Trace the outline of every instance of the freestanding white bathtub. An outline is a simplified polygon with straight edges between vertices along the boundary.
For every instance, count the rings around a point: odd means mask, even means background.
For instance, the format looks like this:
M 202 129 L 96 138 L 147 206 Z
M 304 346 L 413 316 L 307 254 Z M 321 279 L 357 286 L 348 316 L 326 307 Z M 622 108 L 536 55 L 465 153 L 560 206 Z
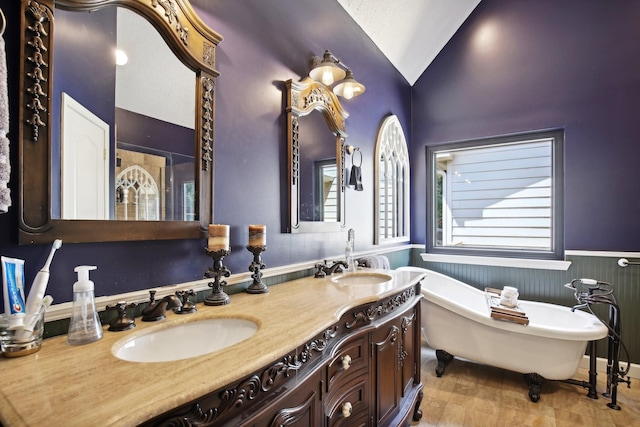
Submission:
M 422 281 L 422 327 L 427 343 L 438 352 L 439 365 L 436 372 L 439 377 L 444 373 L 444 368 L 452 356 L 457 356 L 478 362 L 521 373 L 550 380 L 567 380 L 576 373 L 589 341 L 600 340 L 608 335 L 607 327 L 596 317 L 589 313 L 554 304 L 519 300 L 517 305 L 526 313 L 530 323 L 526 325 L 491 318 L 489 309 L 484 292 L 455 279 L 433 271 L 416 267 L 402 267 L 398 269 L 423 272 L 426 276 Z M 535 396 L 530 392 L 531 399 L 536 401 L 539 396 Z

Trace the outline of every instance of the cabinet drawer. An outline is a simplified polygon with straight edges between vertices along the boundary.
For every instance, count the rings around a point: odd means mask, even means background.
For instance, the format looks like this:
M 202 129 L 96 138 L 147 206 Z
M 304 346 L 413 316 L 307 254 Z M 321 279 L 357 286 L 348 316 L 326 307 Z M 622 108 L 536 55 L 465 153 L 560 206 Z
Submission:
M 364 335 L 342 344 L 327 366 L 327 391 L 330 392 L 335 388 L 339 388 L 344 380 L 347 380 L 354 375 L 358 375 L 361 369 L 368 369 L 368 344 L 367 335 Z
M 369 388 L 368 373 L 365 372 L 360 375 L 352 378 L 352 379 L 341 384 L 340 389 L 336 389 L 335 392 L 328 397 L 326 402 L 325 413 L 327 421 L 327 426 L 346 426 L 351 427 L 368 425 L 369 415 Z

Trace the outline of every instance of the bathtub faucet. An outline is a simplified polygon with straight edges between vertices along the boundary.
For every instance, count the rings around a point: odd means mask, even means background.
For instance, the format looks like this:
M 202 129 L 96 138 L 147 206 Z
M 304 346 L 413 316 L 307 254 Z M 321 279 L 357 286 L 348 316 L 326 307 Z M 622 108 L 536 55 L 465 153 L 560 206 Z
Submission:
M 572 313 L 573 312 L 577 309 L 585 308 L 590 304 L 587 302 L 584 303 L 575 305 L 571 308 Z

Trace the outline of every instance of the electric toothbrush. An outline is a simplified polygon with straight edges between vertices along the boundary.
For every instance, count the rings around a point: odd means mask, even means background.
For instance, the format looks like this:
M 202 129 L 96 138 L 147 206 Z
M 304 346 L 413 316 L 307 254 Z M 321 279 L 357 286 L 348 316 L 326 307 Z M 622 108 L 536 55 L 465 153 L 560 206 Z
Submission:
M 45 264 L 37 274 L 31 286 L 25 306 L 26 315 L 34 315 L 39 311 L 43 303 L 43 299 L 48 283 L 50 275 L 49 268 L 56 250 L 62 246 L 62 240 L 56 239 L 53 243 L 49 256 Z M 23 334 L 28 335 L 32 332 L 35 325 L 36 320 L 33 316 L 33 320 L 24 326 Z
M 26 303 L 26 314 L 36 314 L 40 308 L 49 280 L 50 274 L 49 268 L 56 250 L 62 246 L 62 240 L 56 239 L 53 243 L 49 256 L 45 264 L 37 274 L 31 286 Z

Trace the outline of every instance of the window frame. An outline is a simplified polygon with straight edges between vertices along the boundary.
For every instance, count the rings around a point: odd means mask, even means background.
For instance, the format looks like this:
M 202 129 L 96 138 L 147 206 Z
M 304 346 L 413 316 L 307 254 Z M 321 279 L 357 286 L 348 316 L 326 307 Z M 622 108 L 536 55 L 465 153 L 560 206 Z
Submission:
M 477 256 L 558 260 L 564 259 L 564 129 L 549 129 L 543 130 L 451 142 L 426 146 L 426 153 L 427 187 L 426 208 L 427 212 L 426 225 L 426 252 L 431 254 Z M 551 240 L 552 246 L 550 250 L 533 250 L 506 248 L 464 247 L 436 246 L 437 230 L 437 198 L 436 185 L 437 161 L 436 156 L 438 152 L 485 146 L 522 142 L 539 139 L 552 139 L 551 175 L 552 179 L 552 201 Z

